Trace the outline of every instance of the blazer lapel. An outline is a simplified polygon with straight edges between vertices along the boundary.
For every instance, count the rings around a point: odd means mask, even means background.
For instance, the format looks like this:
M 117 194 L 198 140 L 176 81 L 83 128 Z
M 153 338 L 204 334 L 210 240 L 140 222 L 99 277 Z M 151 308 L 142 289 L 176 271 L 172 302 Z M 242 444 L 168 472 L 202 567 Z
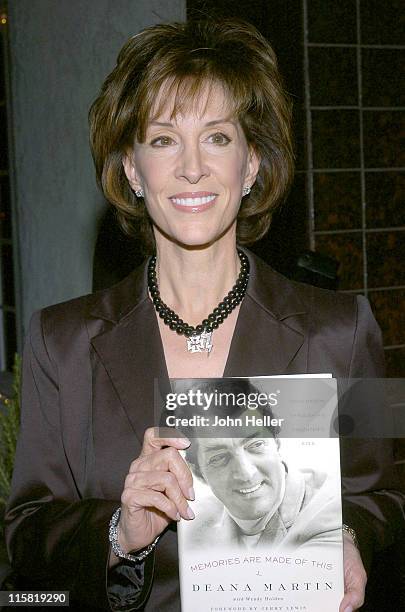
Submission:
M 291 283 L 249 252 L 245 252 L 249 258 L 251 270 L 248 291 L 242 304 L 231 345 L 224 376 L 261 376 L 282 374 L 307 373 L 308 322 L 306 310 L 298 296 L 298 292 L 291 289 Z
M 151 302 L 147 299 L 141 302 L 132 314 L 109 331 L 93 339 L 92 344 L 101 360 L 122 403 L 123 408 L 134 432 L 141 443 L 145 429 L 153 425 L 154 405 L 155 393 L 163 393 L 165 389 L 169 391 L 169 381 L 156 316 Z
M 128 473 L 129 464 L 139 453 L 145 429 L 154 425 L 154 411 L 155 393 L 162 395 L 169 391 L 169 381 L 155 311 L 147 295 L 146 268 L 142 267 L 108 293 L 110 300 L 97 302 L 92 309 L 92 316 L 107 321 L 103 330 L 91 340 L 96 356 L 93 367 L 93 387 L 98 396 L 94 398 L 93 415 L 93 435 L 95 459 L 104 494 L 109 498 L 121 494 L 124 477 Z M 106 448 L 111 448 L 110 454 Z

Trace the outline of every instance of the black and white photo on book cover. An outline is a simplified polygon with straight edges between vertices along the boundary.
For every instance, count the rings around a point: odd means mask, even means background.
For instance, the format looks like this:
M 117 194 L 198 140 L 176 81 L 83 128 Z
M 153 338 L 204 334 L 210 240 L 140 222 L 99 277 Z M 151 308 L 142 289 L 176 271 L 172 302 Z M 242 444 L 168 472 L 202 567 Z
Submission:
M 196 497 L 191 506 L 195 514 L 194 521 L 181 521 L 178 525 L 179 559 L 182 611 L 202 612 L 299 610 L 303 612 L 337 612 L 343 595 L 343 559 L 339 438 L 329 436 L 336 407 L 336 382 L 331 378 L 298 382 L 281 378 L 191 380 L 172 381 L 171 403 L 167 402 L 170 413 L 167 424 L 175 424 L 192 442 L 183 455 L 192 472 Z

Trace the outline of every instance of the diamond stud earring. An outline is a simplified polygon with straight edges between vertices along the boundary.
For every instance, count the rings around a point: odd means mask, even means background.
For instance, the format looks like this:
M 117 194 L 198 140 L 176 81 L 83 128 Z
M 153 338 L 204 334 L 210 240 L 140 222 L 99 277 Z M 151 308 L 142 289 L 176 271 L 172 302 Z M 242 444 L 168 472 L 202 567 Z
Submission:
M 135 194 L 138 198 L 142 198 L 144 197 L 144 193 L 142 188 L 135 190 Z
M 245 186 L 244 185 L 242 193 L 244 197 L 245 196 L 249 194 L 251 190 L 251 187 L 247 186 Z

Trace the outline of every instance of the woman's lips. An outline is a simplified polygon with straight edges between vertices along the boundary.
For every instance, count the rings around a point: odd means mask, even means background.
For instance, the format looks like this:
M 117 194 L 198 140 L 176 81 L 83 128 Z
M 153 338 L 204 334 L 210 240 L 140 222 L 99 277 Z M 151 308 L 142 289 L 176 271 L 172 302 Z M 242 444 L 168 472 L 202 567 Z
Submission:
M 218 194 L 210 192 L 197 192 L 195 193 L 179 193 L 169 198 L 175 209 L 185 212 L 194 213 L 202 212 L 214 206 Z

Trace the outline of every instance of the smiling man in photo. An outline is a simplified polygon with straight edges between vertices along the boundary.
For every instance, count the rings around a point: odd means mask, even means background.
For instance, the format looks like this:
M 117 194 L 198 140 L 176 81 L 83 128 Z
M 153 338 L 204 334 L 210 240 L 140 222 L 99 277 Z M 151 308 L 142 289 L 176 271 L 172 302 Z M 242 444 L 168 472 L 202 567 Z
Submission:
M 284 551 L 316 545 L 337 545 L 341 543 L 341 526 L 340 501 L 333 478 L 323 471 L 308 468 L 292 469 L 280 452 L 281 446 L 277 428 L 265 427 L 245 437 L 211 438 L 193 438 L 191 446 L 186 452 L 186 458 L 195 477 L 203 481 L 209 488 L 212 494 L 196 500 L 196 518 L 200 514 L 201 519 L 188 527 L 193 531 L 193 543 L 197 547 L 237 545 L 246 548 L 267 546 L 273 549 L 281 545 Z M 247 380 L 235 379 L 223 383 L 227 388 L 220 391 L 242 391 L 248 394 L 258 390 Z M 231 413 L 238 412 L 238 416 L 246 413 L 246 407 L 235 406 L 230 408 Z M 262 413 L 272 415 L 270 407 L 265 407 Z

